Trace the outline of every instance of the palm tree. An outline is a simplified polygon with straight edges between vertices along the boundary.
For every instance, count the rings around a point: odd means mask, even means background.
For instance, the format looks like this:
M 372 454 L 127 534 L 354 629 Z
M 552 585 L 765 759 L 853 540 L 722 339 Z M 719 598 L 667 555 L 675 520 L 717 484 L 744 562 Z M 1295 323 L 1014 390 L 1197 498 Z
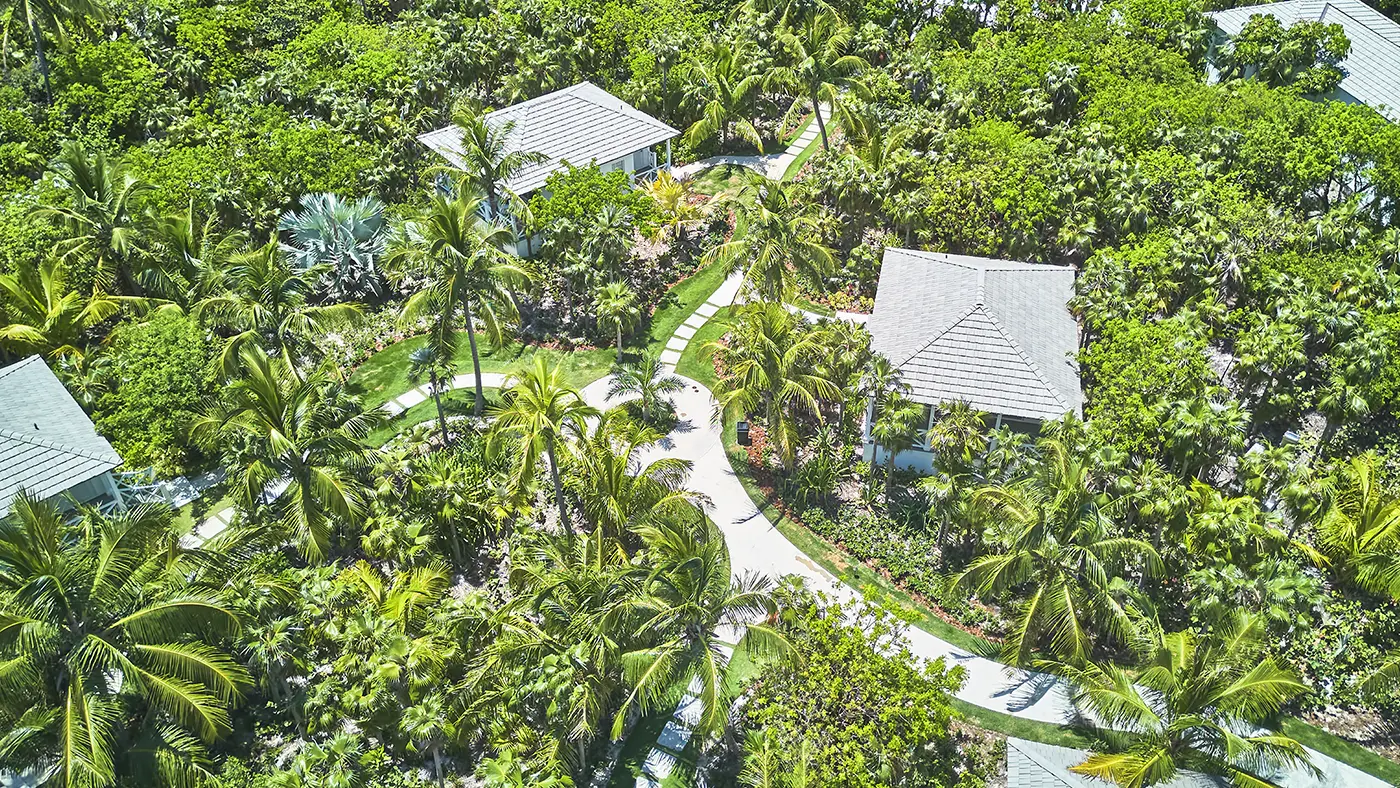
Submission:
M 562 382 L 561 366 L 549 366 L 543 355 L 535 354 L 532 367 L 509 376 L 503 396 L 503 404 L 493 410 L 495 420 L 488 443 L 489 454 L 498 455 L 506 437 L 512 438 L 512 451 L 518 453 L 519 461 L 515 484 L 517 491 L 524 490 L 532 480 L 542 453 L 547 461 L 561 521 L 571 535 L 573 529 L 559 469 L 558 454 L 560 443 L 571 438 L 580 438 L 585 432 L 587 418 L 598 416 L 598 411 L 585 403 L 579 393 Z
M 596 308 L 600 322 L 614 326 L 616 331 L 616 344 L 619 362 L 623 351 L 623 329 L 629 327 L 639 318 L 636 301 L 636 292 L 624 281 L 615 281 L 595 291 Z
M 660 408 L 666 395 L 682 391 L 685 385 L 681 378 L 668 373 L 665 366 L 655 354 L 647 353 L 637 363 L 615 366 L 608 391 L 609 400 L 635 394 L 641 403 L 643 422 L 650 423 L 650 415 Z
M 695 522 L 670 522 L 639 529 L 657 563 L 645 582 L 643 598 L 629 606 L 629 612 L 640 617 L 639 632 L 664 633 L 660 642 L 622 653 L 621 664 L 632 689 L 614 717 L 613 738 L 619 738 L 633 709 L 644 713 L 673 706 L 691 686 L 703 708 L 694 726 L 695 734 L 707 740 L 723 730 L 730 714 L 726 686 L 728 662 L 721 633 L 741 626 L 744 632 L 735 648 L 751 654 L 788 655 L 794 650 L 785 636 L 767 622 L 776 611 L 769 578 L 750 573 L 732 578 L 730 556 L 722 531 L 705 517 Z
M 1092 644 L 1091 631 L 1097 627 L 1116 639 L 1125 640 L 1131 631 L 1130 612 L 1116 597 L 1111 583 L 1116 564 L 1132 557 L 1140 560 L 1144 573 L 1156 575 L 1162 568 L 1161 560 L 1153 546 L 1142 540 L 1118 535 L 1090 489 L 1090 467 L 1059 439 L 1042 439 L 1039 443 L 1040 456 L 1025 477 L 1011 484 L 985 486 L 973 492 L 973 501 L 1008 531 L 1005 551 L 980 557 L 952 579 L 953 588 L 970 588 L 985 596 L 996 595 L 1027 584 L 1030 596 L 1021 607 L 1016 625 L 1002 646 L 1003 662 L 1026 666 L 1037 647 L 1070 661 L 1081 662 L 1088 657 Z
M 387 249 L 388 227 L 384 214 L 385 205 L 373 196 L 347 201 L 332 193 L 303 194 L 300 211 L 288 211 L 279 219 L 278 230 L 290 233 L 290 243 L 282 245 L 283 251 L 297 268 L 323 270 L 324 286 L 329 297 L 334 301 L 367 300 L 380 297 L 383 291 L 383 279 L 378 266 Z
M 82 357 L 87 351 L 86 337 L 89 332 L 120 313 L 124 305 L 147 306 L 150 302 L 143 298 L 109 295 L 97 292 L 85 295 L 70 288 L 67 265 L 51 257 L 35 267 L 23 266 L 14 274 L 0 274 L 0 350 L 16 355 L 42 354 L 53 360 L 65 357 Z
M 408 381 L 415 384 L 425 376 L 428 377 L 430 390 L 436 407 L 441 435 L 442 446 L 446 447 L 449 443 L 449 434 L 441 399 L 442 381 L 452 379 L 454 368 L 452 355 L 442 355 L 440 346 L 434 343 L 429 343 L 412 351 L 409 356 Z
M 186 211 L 156 218 L 153 234 L 163 247 L 166 256 L 157 258 L 154 264 L 146 266 L 143 275 L 146 286 L 153 292 L 186 308 L 217 293 L 226 270 L 247 247 L 248 235 L 241 231 L 219 232 L 213 214 L 201 223 L 196 217 L 193 197 Z
M 169 578 L 194 572 L 197 565 L 177 543 L 168 509 L 143 506 L 109 517 L 88 509 L 71 525 L 68 514 L 21 491 L 13 502 L 10 516 L 0 522 L 0 698 L 18 721 L 3 738 L 6 753 L 32 753 L 33 764 L 60 786 L 108 786 L 116 784 L 183 784 L 204 773 L 204 745 L 230 732 L 229 708 L 238 702 L 250 681 L 247 672 L 215 643 L 239 629 L 238 618 L 216 597 Z
M 404 710 L 401 726 L 410 739 L 410 748 L 416 752 L 427 752 L 432 758 L 435 778 L 439 788 L 445 788 L 441 753 L 444 743 L 456 737 L 456 727 L 450 719 L 442 695 L 435 693 L 429 695 L 422 701 Z
M 501 516 L 495 490 L 492 486 L 494 467 L 485 462 L 478 451 L 436 452 L 417 460 L 410 467 L 407 480 L 410 505 L 436 529 L 439 540 L 447 543 L 455 567 L 464 566 L 463 537 L 469 538 L 478 545 L 498 528 Z M 402 494 L 395 488 L 393 505 L 402 506 Z
M 1136 672 L 1109 663 L 1061 666 L 1061 672 L 1072 682 L 1075 705 L 1089 714 L 1091 730 L 1107 745 L 1108 752 L 1094 753 L 1071 771 L 1129 788 L 1144 788 L 1172 780 L 1180 771 L 1191 770 L 1221 776 L 1239 788 L 1261 788 L 1275 784 L 1268 771 L 1283 766 L 1311 766 L 1304 746 L 1285 735 L 1264 730 L 1249 736 L 1249 729 L 1280 710 L 1290 698 L 1308 691 L 1300 678 L 1264 654 L 1264 625 L 1261 618 L 1242 612 L 1209 633 L 1153 631 L 1139 648 L 1144 659 Z
M 65 260 L 77 257 L 89 257 L 94 260 L 103 284 L 110 288 L 115 277 L 126 295 L 138 295 L 136 275 L 131 264 L 137 253 L 143 230 L 141 214 L 137 210 L 138 200 L 152 187 L 134 178 L 120 159 L 109 159 L 104 151 L 90 152 L 81 142 L 69 141 L 64 144 L 52 169 L 59 182 L 67 188 L 70 204 L 59 206 L 41 206 L 35 209 L 38 215 L 56 219 L 64 225 L 67 237 L 56 247 Z
M 735 228 L 729 240 L 706 253 L 706 261 L 717 260 L 729 271 L 745 270 L 745 287 L 763 301 L 784 301 L 796 292 L 796 277 L 819 289 L 823 287 L 825 277 L 835 266 L 834 251 L 821 242 L 821 226 L 802 201 L 794 199 L 788 186 L 780 181 L 758 178 L 739 189 L 731 200 L 736 215 Z
M 923 431 L 929 421 L 924 405 L 909 399 L 898 390 L 888 392 L 881 408 L 876 414 L 870 433 L 875 442 L 886 454 L 885 497 L 888 502 L 892 492 L 897 454 L 920 445 Z M 873 470 L 874 458 L 870 459 Z
M 241 373 L 191 426 L 191 436 L 211 449 L 239 448 L 227 452 L 233 489 L 244 512 L 273 512 L 281 530 L 288 531 L 305 557 L 320 561 L 329 549 L 332 524 L 357 521 L 363 514 L 367 491 L 354 472 L 371 465 L 375 454 L 359 442 L 384 418 L 381 411 L 361 412 L 357 403 L 313 374 L 300 379 L 283 363 L 274 362 L 257 345 L 247 345 L 240 351 L 237 371 Z
M 830 8 L 804 18 L 799 27 L 780 31 L 778 42 L 786 53 L 786 63 L 769 71 L 769 83 L 792 90 L 795 100 L 787 116 L 796 117 L 804 104 L 810 103 L 823 141 L 823 148 L 829 150 L 830 144 L 827 128 L 821 112 L 823 102 L 836 114 L 847 115 L 844 95 L 850 94 L 867 100 L 871 94 L 860 76 L 869 69 L 869 64 L 859 56 L 845 53 L 854 31 Z M 848 121 L 850 127 L 857 125 Z
M 46 96 L 52 100 L 49 65 L 44 35 L 49 34 L 62 46 L 66 46 L 70 28 L 84 21 L 88 17 L 99 19 L 104 16 L 102 6 L 93 0 L 10 0 L 0 5 L 0 15 L 9 18 L 21 17 L 32 39 L 36 65 L 42 77 Z M 8 63 L 8 46 L 6 46 L 5 56 Z
M 670 229 L 674 234 L 681 226 L 691 224 L 702 218 L 703 212 L 700 206 L 692 201 L 692 193 L 684 181 L 676 179 L 667 171 L 663 170 L 646 186 L 646 190 L 663 217 L 659 230 Z
M 661 434 L 647 428 L 632 428 L 613 411 L 605 413 L 589 438 L 580 442 L 569 463 L 569 486 L 579 501 L 586 520 L 610 538 L 620 540 L 644 526 L 697 517 L 703 496 L 683 487 L 692 463 L 681 458 L 664 456 L 642 466 L 640 454 L 662 439 Z
M 841 390 L 819 371 L 819 362 L 824 352 L 817 332 L 802 330 L 804 323 L 780 304 L 764 303 L 744 307 L 728 342 L 717 341 L 706 345 L 727 372 L 714 387 L 717 406 L 728 419 L 739 419 L 750 413 L 763 413 L 768 436 L 777 449 L 785 470 L 791 470 L 799 440 L 798 433 L 799 417 L 804 413 L 820 418 L 820 402 L 841 397 Z
M 195 314 L 234 332 L 222 353 L 221 365 L 225 375 L 232 375 L 245 348 L 256 346 L 262 352 L 279 356 L 296 375 L 302 374 L 297 363 L 302 351 L 321 352 L 319 344 L 329 331 L 352 325 L 362 316 L 360 306 L 353 304 L 312 305 L 311 301 L 316 289 L 317 269 L 298 270 L 289 265 L 274 239 L 258 249 L 239 255 L 221 278 L 223 292 L 203 299 L 196 305 Z
M 514 120 L 498 124 L 488 123 L 484 115 L 465 107 L 454 113 L 453 122 L 461 131 L 459 171 L 466 176 L 465 180 L 485 197 L 488 217 L 495 219 L 501 216 L 500 201 L 503 196 L 513 201 L 519 199 L 508 187 L 511 178 L 529 166 L 546 162 L 548 158 L 541 153 L 512 149 L 511 138 L 515 128 Z
M 710 40 L 686 62 L 683 68 L 684 92 L 687 98 L 701 106 L 701 117 L 688 127 L 684 137 L 686 144 L 694 149 L 718 134 L 721 148 L 728 143 L 732 130 L 740 137 L 750 142 L 763 153 L 761 135 L 745 115 L 751 104 L 751 98 L 762 85 L 762 77 L 754 71 L 752 54 L 746 46 L 737 46 L 723 35 Z
M 1348 569 L 1361 587 L 1373 592 L 1400 597 L 1400 502 L 1388 495 L 1382 479 L 1382 462 L 1374 453 L 1357 455 L 1338 468 L 1329 487 L 1329 504 L 1318 525 L 1320 547 L 1323 552 Z
M 409 250 L 424 267 L 429 282 L 404 304 L 403 319 L 412 321 L 426 315 L 433 321 L 429 340 L 444 351 L 454 346 L 458 312 L 462 314 L 471 348 L 475 386 L 474 417 L 482 416 L 484 397 L 482 375 L 475 330 L 476 318 L 481 318 L 490 342 L 501 345 L 505 340 L 507 326 L 519 316 L 510 288 L 527 286 L 531 280 L 527 271 L 501 249 L 511 236 L 509 230 L 480 218 L 480 197 L 468 194 L 460 186 L 456 198 L 437 194 L 430 210 L 408 231 L 412 239 Z

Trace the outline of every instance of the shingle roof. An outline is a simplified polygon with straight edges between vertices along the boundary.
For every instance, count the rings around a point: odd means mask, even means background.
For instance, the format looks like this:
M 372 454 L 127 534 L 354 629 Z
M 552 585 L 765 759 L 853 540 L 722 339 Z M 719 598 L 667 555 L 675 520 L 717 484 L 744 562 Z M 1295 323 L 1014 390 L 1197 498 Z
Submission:
M 513 121 L 510 143 L 511 150 L 543 153 L 547 161 L 522 168 L 506 185 L 516 193 L 523 195 L 542 187 L 548 176 L 562 167 L 562 162 L 584 167 L 594 161 L 602 165 L 677 136 L 680 132 L 588 82 L 581 83 L 487 114 L 484 121 L 494 129 Z M 461 167 L 461 130 L 453 125 L 418 136 L 421 142 L 456 166 Z
M 1069 768 L 1083 762 L 1088 753 L 1078 750 L 1039 743 L 1008 737 L 1007 742 L 1007 788 L 1105 788 L 1106 782 L 1069 772 Z M 1161 784 L 1161 788 L 1224 788 L 1228 783 L 1223 780 L 1194 772 L 1181 772 L 1174 779 Z
M 876 301 L 868 326 L 873 338 L 872 347 L 899 368 L 914 400 L 931 404 L 959 399 L 987 412 L 1029 419 L 1049 420 L 1081 409 L 1082 393 L 1074 355 L 1078 348 L 1078 325 L 1066 307 L 1073 291 L 1075 273 L 1073 268 L 892 248 L 885 250 Z
M 90 419 L 40 357 L 33 356 L 0 370 L 0 514 L 6 513 L 15 494 L 22 488 L 41 500 L 59 494 L 120 465 L 122 460 L 109 443 L 97 433 Z
M 1356 100 L 1370 106 L 1393 121 L 1400 122 L 1400 25 L 1360 0 L 1285 0 L 1279 2 L 1233 8 L 1208 14 L 1225 35 L 1236 36 L 1253 15 L 1270 14 L 1287 27 L 1298 21 L 1317 21 L 1340 24 L 1352 44 L 1350 54 L 1341 65 L 1345 73 L 1339 88 Z

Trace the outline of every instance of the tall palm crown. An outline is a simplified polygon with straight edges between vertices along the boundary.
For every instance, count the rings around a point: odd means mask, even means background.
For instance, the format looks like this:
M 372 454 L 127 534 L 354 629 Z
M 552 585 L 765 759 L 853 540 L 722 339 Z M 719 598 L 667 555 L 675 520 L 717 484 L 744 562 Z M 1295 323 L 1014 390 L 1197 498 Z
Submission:
M 512 290 L 530 285 L 530 273 L 501 249 L 511 238 L 510 230 L 480 218 L 481 198 L 466 191 L 460 183 L 455 198 L 437 193 L 430 209 L 408 228 L 409 243 L 404 252 L 428 282 L 405 303 L 403 314 L 405 321 L 427 316 L 432 322 L 429 341 L 439 347 L 439 356 L 450 357 L 455 346 L 459 312 L 465 324 L 472 353 L 476 392 L 474 415 L 481 417 L 484 399 L 475 323 L 479 317 L 493 345 L 504 341 L 508 327 L 519 317 Z
M 1265 788 L 1274 784 L 1270 771 L 1280 766 L 1311 765 L 1303 745 L 1284 735 L 1261 730 L 1250 736 L 1249 730 L 1308 689 L 1297 676 L 1264 655 L 1262 618 L 1242 613 L 1208 633 L 1181 632 L 1166 634 L 1156 631 L 1139 648 L 1144 657 L 1140 670 L 1133 672 L 1112 664 L 1091 664 L 1062 670 L 1073 685 L 1073 701 L 1095 718 L 1094 730 L 1109 752 L 1095 753 L 1071 770 L 1128 788 L 1142 788 L 1167 782 L 1184 769 L 1222 776 L 1240 788 Z
M 1368 453 L 1354 457 L 1337 471 L 1335 481 L 1330 484 L 1330 504 L 1318 525 L 1321 549 L 1346 567 L 1360 586 L 1374 592 L 1400 597 L 1400 502 L 1388 495 L 1383 484 L 1381 461 L 1376 455 Z
M 798 428 L 800 415 L 820 415 L 820 401 L 838 399 L 842 394 L 839 388 L 817 369 L 824 352 L 818 332 L 801 330 L 801 320 L 780 304 L 766 303 L 744 308 L 728 342 L 715 342 L 708 345 L 726 372 L 714 388 L 718 406 L 730 419 L 742 418 L 751 413 L 764 413 L 769 438 L 776 446 L 785 466 L 791 468 L 799 443 Z
M 354 473 L 371 465 L 375 454 L 360 442 L 382 419 L 381 411 L 361 411 L 356 403 L 315 375 L 300 379 L 255 346 L 247 346 L 239 353 L 239 377 L 226 387 L 220 401 L 211 404 L 191 427 L 192 436 L 211 448 L 238 447 L 229 453 L 234 488 L 244 512 L 269 512 L 276 518 L 272 530 L 277 536 L 290 535 L 306 557 L 318 561 L 329 549 L 333 524 L 357 521 L 363 514 L 366 491 Z
M 511 138 L 515 128 L 514 120 L 492 126 L 486 121 L 485 116 L 470 109 L 461 109 L 453 115 L 453 123 L 462 131 L 461 152 L 463 163 L 461 171 L 467 179 L 485 198 L 490 217 L 501 217 L 501 198 L 519 199 L 506 185 L 512 176 L 528 165 L 545 162 L 548 158 L 539 152 L 512 150 Z
M 352 201 L 344 200 L 332 193 L 303 195 L 300 211 L 288 211 L 279 219 L 278 230 L 290 233 L 290 243 L 284 245 L 283 250 L 294 265 L 302 269 L 316 268 L 324 272 L 323 284 L 329 297 L 334 301 L 363 300 L 380 297 L 384 281 L 379 270 L 379 260 L 387 251 L 388 227 L 384 214 L 384 203 L 371 196 Z
M 709 41 L 683 65 L 684 95 L 701 106 L 701 116 L 684 132 L 687 145 L 695 147 L 718 134 L 721 146 L 728 142 L 731 132 L 750 142 L 762 153 L 762 141 L 757 129 L 744 115 L 752 103 L 752 97 L 762 85 L 762 76 L 753 69 L 754 61 L 750 50 L 723 38 L 717 38 Z
M 51 257 L 36 267 L 22 266 L 15 274 L 0 274 L 0 350 L 16 355 L 39 353 L 51 359 L 84 356 L 87 347 L 86 336 L 89 331 L 120 313 L 124 304 L 145 305 L 146 301 L 137 297 L 107 295 L 96 292 L 86 295 L 70 288 L 66 264 Z
M 600 323 L 612 325 L 616 331 L 616 346 L 620 356 L 623 346 L 622 342 L 624 329 L 630 327 L 640 317 L 636 301 L 636 292 L 625 281 L 615 281 L 597 289 L 595 293 L 595 306 Z
M 682 379 L 669 373 L 657 354 L 649 353 L 636 363 L 620 365 L 614 369 L 608 392 L 609 398 L 618 398 L 636 394 L 642 406 L 642 422 L 649 422 L 651 417 L 661 406 L 665 396 L 682 391 L 685 385 Z
M 1090 486 L 1090 468 L 1060 439 L 1043 439 L 1038 443 L 1040 456 L 1027 476 L 1010 484 L 981 487 L 973 493 L 973 502 L 1005 527 L 1006 549 L 979 558 L 952 579 L 954 587 L 971 588 L 984 595 L 995 595 L 1028 583 L 1031 594 L 1018 612 L 1018 621 L 1002 647 L 1002 659 L 1012 664 L 1028 665 L 1036 648 L 1075 662 L 1089 658 L 1095 630 L 1124 641 L 1131 631 L 1130 613 L 1111 588 L 1117 564 L 1136 558 L 1146 574 L 1161 572 L 1161 559 L 1150 543 L 1121 535 L 1097 504 Z
M 847 116 L 848 126 L 856 126 L 846 109 L 845 93 L 849 93 L 860 98 L 868 98 L 870 93 L 861 76 L 870 66 L 862 57 L 846 53 L 854 32 L 834 10 L 827 9 L 804 17 L 798 26 L 783 30 L 779 36 L 779 43 L 786 52 L 786 63 L 769 71 L 769 83 L 787 88 L 795 94 L 795 100 L 788 114 L 790 118 L 797 116 L 804 105 L 810 103 L 823 141 L 823 148 L 830 149 L 829 134 L 820 108 L 824 102 L 834 114 Z
M 243 350 L 252 345 L 284 359 L 293 371 L 299 373 L 298 363 L 303 353 L 322 354 L 317 344 L 328 331 L 354 324 L 361 315 L 361 308 L 354 304 L 311 304 L 319 272 L 315 269 L 299 270 L 290 265 L 274 241 L 240 256 L 221 279 L 223 292 L 198 302 L 195 314 L 209 317 L 213 322 L 235 332 L 222 353 L 222 365 L 226 374 L 232 373 Z
M 66 260 L 74 257 L 95 259 L 103 285 L 110 288 L 115 280 L 128 295 L 136 294 L 137 276 L 132 263 L 142 236 L 141 220 L 137 204 L 139 197 L 151 188 L 133 177 L 120 159 L 109 159 L 105 152 L 88 150 L 78 141 L 65 143 L 52 169 L 69 194 L 71 206 L 42 206 L 36 209 L 37 214 L 57 219 L 64 224 L 68 237 L 59 243 L 59 250 Z
M 247 234 L 241 231 L 220 232 L 213 214 L 202 222 L 197 219 L 192 198 L 185 211 L 157 218 L 152 233 L 160 243 L 163 253 L 156 258 L 155 264 L 144 267 L 142 280 L 154 294 L 186 307 L 196 304 L 199 300 L 216 294 L 225 271 L 249 243 Z
M 65 786 L 109 786 L 121 779 L 142 785 L 183 784 L 204 773 L 204 745 L 230 732 L 229 710 L 250 682 L 246 671 L 215 645 L 216 639 L 239 629 L 238 619 L 216 598 L 184 584 L 182 577 L 195 570 L 176 541 L 168 511 L 142 507 L 111 517 L 87 511 L 75 525 L 51 504 L 38 502 L 22 493 L 15 499 L 11 515 L 0 523 L 0 719 L 14 724 L 0 741 L 0 760 L 38 767 L 47 784 Z
M 522 492 L 530 486 L 542 455 L 547 462 L 562 522 L 567 530 L 573 530 L 560 473 L 559 454 L 562 442 L 581 437 L 585 432 L 587 419 L 598 415 L 597 411 L 585 403 L 579 393 L 563 384 L 560 366 L 549 366 L 543 356 L 535 355 L 532 367 L 510 375 L 503 397 L 504 403 L 493 411 L 495 420 L 488 445 L 491 454 L 498 454 L 508 442 L 515 451 L 518 461 L 515 483 L 516 492 Z
M 745 289 L 762 300 L 783 302 L 795 293 L 798 278 L 818 289 L 823 289 L 824 279 L 835 267 L 834 251 L 821 242 L 821 227 L 815 216 L 791 195 L 789 188 L 783 182 L 760 178 L 745 185 L 730 200 L 736 216 L 734 230 L 729 240 L 711 250 L 706 256 L 708 260 L 717 260 L 730 271 L 745 270 Z

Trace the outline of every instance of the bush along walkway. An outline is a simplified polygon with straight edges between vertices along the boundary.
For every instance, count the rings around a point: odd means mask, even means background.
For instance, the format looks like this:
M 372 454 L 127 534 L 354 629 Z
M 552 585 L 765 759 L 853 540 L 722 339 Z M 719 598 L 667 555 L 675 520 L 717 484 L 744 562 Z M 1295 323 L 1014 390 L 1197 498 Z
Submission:
M 706 387 L 683 377 L 687 385 L 673 400 L 680 420 L 668 439 L 653 447 L 640 459 L 644 464 L 664 455 L 686 459 L 693 463 L 689 486 L 710 499 L 709 516 L 724 531 L 735 575 L 751 572 L 775 578 L 794 575 L 807 587 L 846 602 L 858 600 L 863 594 L 828 572 L 785 537 L 755 504 L 732 466 L 723 444 L 722 425 L 714 417 L 717 403 Z M 1025 720 L 1061 726 L 1075 715 L 1066 684 L 1055 676 L 1009 667 L 954 645 L 922 629 L 911 627 L 906 636 L 913 654 L 928 660 L 943 659 L 946 667 L 959 666 L 965 670 L 965 684 L 956 697 L 972 705 Z M 1333 785 L 1354 788 L 1381 788 L 1388 783 L 1314 750 L 1308 750 L 1319 775 L 1299 767 L 1270 777 L 1283 788 L 1322 788 Z M 672 369 L 692 335 L 720 308 L 733 300 L 742 280 L 732 276 L 677 332 L 667 346 L 668 369 Z

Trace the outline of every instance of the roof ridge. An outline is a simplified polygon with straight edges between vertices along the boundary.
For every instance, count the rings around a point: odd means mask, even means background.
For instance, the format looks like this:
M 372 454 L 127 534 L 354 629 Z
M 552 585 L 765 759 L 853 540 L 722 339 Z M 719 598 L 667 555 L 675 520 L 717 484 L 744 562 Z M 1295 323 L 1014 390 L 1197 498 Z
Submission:
M 1040 367 L 1025 351 L 1005 327 L 992 309 L 983 306 L 983 311 L 1001 335 L 1052 395 L 1060 406 L 1069 409 L 1070 407 L 1064 396 L 1048 378 Z
M 0 437 L 8 438 L 29 444 L 57 450 L 89 459 L 106 462 L 111 461 L 111 457 L 105 457 L 90 451 L 55 441 L 51 439 L 34 436 L 4 428 L 0 428 Z
M 26 367 L 32 362 L 37 361 L 47 366 L 38 354 L 33 354 L 12 364 L 0 368 L 0 378 L 3 378 L 15 371 Z
M 941 330 L 937 332 L 926 342 L 918 346 L 901 360 L 893 365 L 896 369 L 901 367 L 965 320 L 984 305 L 978 302 L 967 309 Z
M 1400 49 L 1400 43 L 1390 38 L 1364 20 L 1347 11 L 1348 6 L 1354 10 L 1354 6 L 1350 5 L 1344 7 L 1333 0 L 1326 0 L 1322 5 L 1317 21 L 1321 21 L 1325 17 L 1327 9 L 1331 8 L 1369 33 L 1373 35 L 1390 48 L 1395 49 Z

